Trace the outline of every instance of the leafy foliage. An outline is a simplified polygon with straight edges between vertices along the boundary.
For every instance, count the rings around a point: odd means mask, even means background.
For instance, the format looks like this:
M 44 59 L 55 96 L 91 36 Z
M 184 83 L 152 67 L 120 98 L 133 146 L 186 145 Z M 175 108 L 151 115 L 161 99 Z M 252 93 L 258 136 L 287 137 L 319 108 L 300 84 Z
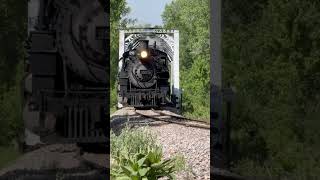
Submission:
M 131 129 L 127 127 L 117 136 L 111 131 L 111 174 L 114 179 L 118 179 L 147 180 L 145 179 L 154 180 L 160 177 L 165 177 L 174 178 L 173 173 L 180 170 L 183 170 L 185 165 L 183 157 L 177 156 L 171 159 L 163 160 L 162 153 L 162 147 L 156 143 L 156 136 L 151 133 L 147 128 L 135 129 Z
M 110 136 L 111 142 L 111 154 L 114 158 L 115 157 L 117 156 L 119 152 L 125 152 L 122 154 L 129 154 L 142 153 L 147 154 L 150 148 L 151 149 L 156 149 L 157 151 L 161 149 L 161 148 L 156 142 L 155 135 L 152 134 L 148 129 L 144 128 L 136 130 L 134 129 L 130 129 L 129 127 L 125 127 L 127 128 L 122 129 L 121 134 L 117 136 L 116 136 L 112 131 Z
M 318 131 L 320 112 L 319 106 L 320 88 L 319 28 L 320 6 L 319 1 L 309 0 L 298 0 L 294 1 L 276 0 L 225 0 L 223 4 L 223 84 L 230 84 L 237 89 L 237 94 L 232 121 L 232 149 L 231 156 L 233 169 L 243 175 L 265 176 L 294 179 L 313 179 L 319 176 L 319 141 L 314 140 L 320 138 Z M 201 62 L 197 57 L 205 55 L 210 46 L 205 46 L 205 33 L 209 23 L 205 21 L 209 15 L 209 11 L 204 10 L 203 1 L 174 0 L 166 9 L 163 16 L 166 27 L 179 29 L 181 34 L 182 86 L 185 90 L 184 95 L 184 107 L 185 113 L 197 114 L 202 108 L 199 99 L 202 93 L 196 88 L 205 86 L 199 82 L 207 82 L 201 79 Z M 192 83 L 186 82 L 191 79 Z
M 117 159 L 118 162 L 121 162 L 121 164 L 127 164 L 125 165 L 120 165 L 120 168 L 116 169 L 112 171 L 112 175 L 118 179 L 124 179 L 149 180 L 156 179 L 159 177 L 168 177 L 172 179 L 173 179 L 173 175 L 172 174 L 174 171 L 174 164 L 172 159 L 170 159 L 162 161 L 162 155 L 160 151 L 149 151 L 148 154 L 136 154 L 132 157 L 126 157 L 123 155 L 119 155 L 122 157 Z
M 130 9 L 127 5 L 126 0 L 111 0 L 110 3 L 110 88 L 111 86 L 110 95 L 111 100 L 110 103 L 110 111 L 114 110 L 117 103 L 116 79 L 118 70 L 119 50 L 119 30 L 125 28 L 129 25 L 134 24 L 136 20 L 132 19 L 126 17 L 130 11 Z
M 111 47 L 110 56 L 110 62 L 111 70 L 110 74 L 111 74 L 110 80 L 110 84 L 115 84 L 115 82 L 117 74 L 117 68 L 119 56 L 118 54 L 119 44 L 119 31 L 121 28 L 125 28 L 126 26 L 135 22 L 135 20 L 126 18 L 124 17 L 130 12 L 130 8 L 127 5 L 126 1 L 124 0 L 111 0 L 110 3 L 110 49 Z
M 223 53 L 224 59 L 223 70 L 224 84 L 233 84 L 237 90 L 237 102 L 235 106 L 235 111 L 232 123 L 232 157 L 235 170 L 246 175 L 260 175 L 283 178 L 296 179 L 312 179 L 319 176 L 319 154 L 316 150 L 320 147 L 318 142 L 313 141 L 315 137 L 320 138 L 319 134 L 313 130 L 319 127 L 319 118 L 320 78 L 319 29 L 320 5 L 318 1 L 308 0 L 284 1 L 286 0 L 236 1 L 226 0 L 223 7 L 224 15 Z M 246 8 L 239 8 L 241 2 Z
M 1 108 L 0 117 L 0 145 L 7 145 L 18 136 L 22 126 L 21 109 L 21 82 L 23 74 L 23 60 L 26 56 L 24 45 L 25 45 L 26 31 L 27 24 L 26 23 L 27 17 L 26 6 L 26 1 L 8 0 L 0 0 L 0 71 L 0 110 Z
M 16 68 L 19 62 L 23 59 L 24 55 L 24 41 L 26 37 L 26 29 L 27 25 L 26 8 L 27 7 L 26 2 L 22 2 L 18 0 L 0 0 L 0 61 L 0 80 L 1 84 L 6 84 L 10 86 L 14 85 L 14 81 L 16 73 Z
M 181 74 L 180 78 L 183 91 L 183 112 L 185 115 L 199 118 L 204 118 L 209 119 L 209 107 L 210 77 L 210 49 L 209 26 L 209 0 L 176 0 L 165 6 L 165 10 L 162 15 L 164 23 L 164 27 L 170 29 L 177 29 L 180 33 L 180 52 Z
M 22 102 L 21 91 L 20 85 L 21 79 L 22 72 L 21 71 L 22 69 L 21 64 L 16 68 L 20 68 L 16 71 L 19 72 L 16 76 L 15 85 L 7 89 L 6 88 L 2 89 L 2 93 L 0 95 L 0 110 L 1 108 L 0 117 L 0 125 L 1 123 L 0 130 L 1 134 L 0 139 L 0 145 L 8 145 L 14 139 L 18 138 L 19 134 L 20 136 L 21 129 L 23 125 L 22 118 L 22 110 L 21 106 Z

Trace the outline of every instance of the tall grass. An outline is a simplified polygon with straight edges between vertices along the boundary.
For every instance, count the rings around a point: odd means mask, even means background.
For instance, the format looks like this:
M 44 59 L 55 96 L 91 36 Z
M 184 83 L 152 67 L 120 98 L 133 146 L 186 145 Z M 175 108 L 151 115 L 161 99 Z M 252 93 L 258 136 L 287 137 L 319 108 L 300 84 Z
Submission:
M 119 153 L 131 155 L 137 153 L 147 153 L 151 150 L 156 150 L 154 151 L 161 150 L 162 152 L 162 148 L 156 141 L 156 136 L 152 134 L 150 130 L 149 129 L 144 127 L 145 128 L 132 129 L 128 127 L 125 127 L 117 137 L 112 131 L 110 136 L 111 140 L 111 156 L 116 157 Z

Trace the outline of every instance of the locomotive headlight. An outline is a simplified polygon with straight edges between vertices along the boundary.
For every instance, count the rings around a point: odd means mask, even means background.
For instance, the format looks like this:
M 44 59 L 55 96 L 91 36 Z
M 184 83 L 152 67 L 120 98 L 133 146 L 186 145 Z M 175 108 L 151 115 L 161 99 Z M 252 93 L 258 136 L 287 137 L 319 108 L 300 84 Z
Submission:
M 148 56 L 148 55 L 147 51 L 143 50 L 143 52 L 142 50 L 140 54 L 141 58 L 147 58 Z

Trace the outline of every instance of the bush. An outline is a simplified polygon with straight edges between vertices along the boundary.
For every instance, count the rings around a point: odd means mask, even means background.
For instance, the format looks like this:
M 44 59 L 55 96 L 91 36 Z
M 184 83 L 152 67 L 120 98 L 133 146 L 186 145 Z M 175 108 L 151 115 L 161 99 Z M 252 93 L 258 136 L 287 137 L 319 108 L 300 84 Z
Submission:
M 173 173 L 183 169 L 184 161 L 181 156 L 170 159 L 162 159 L 162 148 L 156 141 L 156 137 L 146 128 L 134 129 L 130 129 L 127 127 L 122 130 L 121 134 L 117 136 L 112 132 L 110 136 L 111 138 L 111 175 L 112 179 L 122 179 L 145 180 L 147 179 L 151 180 L 156 179 L 160 177 L 167 177 L 173 180 L 174 176 Z

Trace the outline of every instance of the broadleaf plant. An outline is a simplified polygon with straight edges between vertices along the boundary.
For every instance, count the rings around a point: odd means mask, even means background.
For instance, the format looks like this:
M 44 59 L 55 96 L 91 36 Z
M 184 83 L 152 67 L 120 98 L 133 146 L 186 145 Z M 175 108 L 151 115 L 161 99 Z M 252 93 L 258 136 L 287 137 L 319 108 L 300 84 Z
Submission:
M 156 143 L 155 136 L 145 129 L 133 129 L 125 128 L 120 135 L 116 136 L 115 134 L 111 133 L 111 157 L 112 161 L 111 168 L 111 179 L 120 180 L 155 180 L 161 177 L 166 177 L 170 179 L 175 179 L 174 173 L 177 172 L 178 168 L 176 168 L 175 158 L 167 159 L 163 159 L 162 147 Z

